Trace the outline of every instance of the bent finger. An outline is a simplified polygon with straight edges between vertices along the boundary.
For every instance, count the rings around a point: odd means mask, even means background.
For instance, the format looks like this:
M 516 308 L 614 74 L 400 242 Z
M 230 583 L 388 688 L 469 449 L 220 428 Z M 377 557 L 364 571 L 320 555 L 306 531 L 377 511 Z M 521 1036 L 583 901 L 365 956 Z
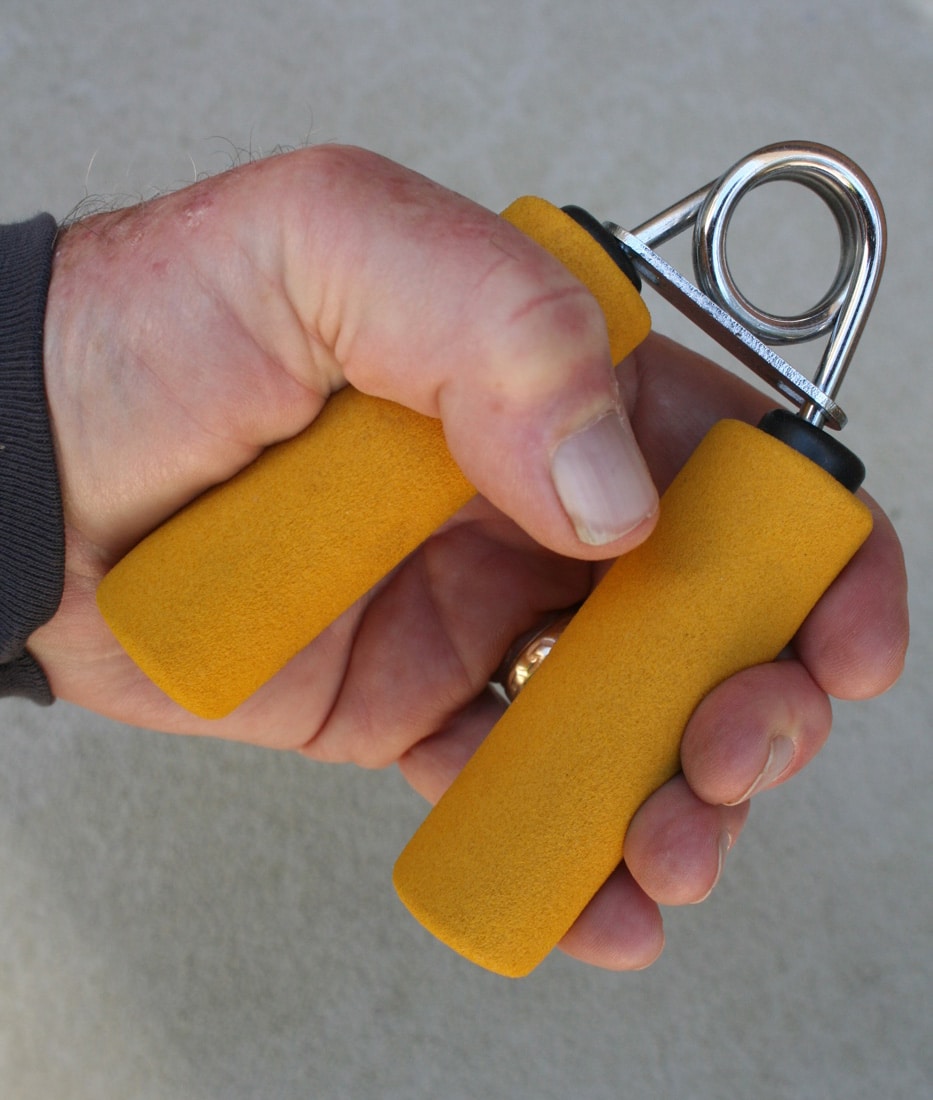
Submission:
M 893 685 L 903 670 L 909 634 L 906 567 L 899 540 L 888 517 L 871 497 L 863 492 L 862 496 L 873 512 L 874 526 L 871 535 L 813 610 L 795 639 L 795 651 L 827 694 L 841 699 L 866 699 L 882 693 Z
M 607 970 L 622 971 L 646 969 L 659 957 L 664 946 L 663 922 L 659 907 L 634 880 L 624 863 L 607 880 L 559 944 L 561 950 L 575 959 Z
M 829 700 L 800 662 L 788 659 L 744 670 L 717 687 L 698 706 L 687 725 L 681 745 L 681 763 L 685 777 L 695 794 L 710 805 L 735 805 L 797 773 L 820 751 L 829 733 L 832 719 Z
M 632 820 L 625 838 L 625 861 L 636 882 L 649 897 L 661 905 L 697 904 L 707 898 L 717 883 L 722 872 L 726 856 L 738 837 L 747 817 L 748 803 L 732 806 L 713 806 L 701 800 L 693 793 L 682 775 L 678 775 L 653 794 L 643 805 Z

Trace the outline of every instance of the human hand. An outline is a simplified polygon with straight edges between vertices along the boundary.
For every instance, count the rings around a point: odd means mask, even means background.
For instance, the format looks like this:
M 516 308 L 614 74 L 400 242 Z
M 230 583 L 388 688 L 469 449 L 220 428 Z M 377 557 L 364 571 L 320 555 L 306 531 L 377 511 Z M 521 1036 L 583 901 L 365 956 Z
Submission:
M 436 799 L 495 719 L 498 705 L 483 688 L 510 643 L 547 612 L 583 598 L 605 558 L 626 552 L 650 532 L 656 500 L 622 421 L 599 419 L 625 402 L 656 481 L 663 488 L 711 422 L 727 414 L 756 421 L 765 402 L 737 379 L 654 337 L 614 377 L 600 317 L 591 298 L 554 260 L 491 214 L 403 169 L 360 151 L 327 147 L 253 164 L 137 208 L 87 220 L 66 231 L 56 257 L 47 318 L 46 373 L 63 484 L 67 533 L 66 589 L 60 612 L 30 643 L 57 695 L 135 724 L 177 732 L 212 734 L 372 767 L 399 761 L 411 784 Z M 482 495 L 230 717 L 217 723 L 195 719 L 167 700 L 127 659 L 97 614 L 93 591 L 106 570 L 147 532 L 198 493 L 234 474 L 270 443 L 292 436 L 313 420 L 329 393 L 346 382 L 442 419 L 452 453 Z M 880 514 L 872 538 L 800 631 L 795 658 L 736 676 L 702 703 L 684 737 L 683 774 L 646 803 L 629 830 L 626 861 L 564 942 L 567 950 L 600 966 L 646 966 L 661 948 L 659 904 L 694 901 L 711 888 L 720 864 L 720 838 L 736 838 L 775 730 L 786 730 L 793 749 L 783 780 L 817 752 L 830 726 L 826 692 L 851 698 L 881 691 L 897 676 L 906 635 L 901 554 L 887 521 Z M 584 472 L 558 444 L 598 419 L 604 444 Z

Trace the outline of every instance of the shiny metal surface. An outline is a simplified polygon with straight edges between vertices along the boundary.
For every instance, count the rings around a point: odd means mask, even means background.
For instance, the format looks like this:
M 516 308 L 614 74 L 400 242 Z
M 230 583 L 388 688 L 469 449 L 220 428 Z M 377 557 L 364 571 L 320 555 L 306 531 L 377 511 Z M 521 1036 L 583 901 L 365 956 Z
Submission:
M 835 400 L 867 319 L 883 270 L 886 240 L 885 217 L 879 196 L 867 176 L 848 157 L 826 146 L 807 141 L 769 145 L 742 159 L 719 178 L 629 232 L 609 222 L 605 227 L 618 238 L 642 277 L 722 345 L 799 407 L 802 416 L 816 425 L 841 428 L 847 419 Z M 828 291 L 810 310 L 790 317 L 769 313 L 752 304 L 736 285 L 727 260 L 727 232 L 738 202 L 753 189 L 773 180 L 796 181 L 824 200 L 839 229 L 840 255 L 836 274 Z M 829 337 L 814 381 L 810 382 L 770 348 L 815 339 L 828 333 Z M 653 249 L 692 226 L 694 235 L 693 257 L 696 287 L 658 256 Z
M 573 612 L 566 612 L 517 640 L 503 662 L 499 671 L 493 679 L 493 684 L 508 703 L 513 701 L 548 656 L 573 616 Z
M 640 237 L 608 222 L 607 228 L 620 240 L 642 279 L 722 346 L 799 408 L 810 406 L 816 407 L 828 426 L 839 429 L 845 425 L 847 417 L 837 402 L 783 359 L 728 311 L 687 279 L 644 243 Z

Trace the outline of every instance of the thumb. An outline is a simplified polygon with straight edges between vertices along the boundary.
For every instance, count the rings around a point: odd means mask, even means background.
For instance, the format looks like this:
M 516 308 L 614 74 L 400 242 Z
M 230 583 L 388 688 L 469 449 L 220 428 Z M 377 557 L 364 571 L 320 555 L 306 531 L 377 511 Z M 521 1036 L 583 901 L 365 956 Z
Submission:
M 441 419 L 451 453 L 475 488 L 541 543 L 570 557 L 601 558 L 624 552 L 647 536 L 657 510 L 657 494 L 620 400 L 604 315 L 592 294 L 562 263 L 502 218 L 404 168 L 361 150 L 331 147 L 314 151 L 330 163 L 317 177 L 314 238 L 305 244 L 302 286 L 292 289 L 293 298 L 313 313 L 322 338 L 333 350 L 346 380 L 359 389 Z M 314 276 L 326 270 L 326 288 Z

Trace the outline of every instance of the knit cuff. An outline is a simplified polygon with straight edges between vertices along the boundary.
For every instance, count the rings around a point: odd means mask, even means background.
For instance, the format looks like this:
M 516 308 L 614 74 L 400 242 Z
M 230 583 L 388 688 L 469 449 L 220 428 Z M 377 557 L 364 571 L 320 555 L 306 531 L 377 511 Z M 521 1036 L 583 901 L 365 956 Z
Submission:
M 60 602 L 64 583 L 64 529 L 60 488 L 43 377 L 43 337 L 45 312 L 57 226 L 51 215 L 43 214 L 25 223 L 0 227 L 0 695 L 22 695 L 44 705 L 52 701 L 51 691 L 42 669 L 26 651 L 28 637 L 53 616 Z

